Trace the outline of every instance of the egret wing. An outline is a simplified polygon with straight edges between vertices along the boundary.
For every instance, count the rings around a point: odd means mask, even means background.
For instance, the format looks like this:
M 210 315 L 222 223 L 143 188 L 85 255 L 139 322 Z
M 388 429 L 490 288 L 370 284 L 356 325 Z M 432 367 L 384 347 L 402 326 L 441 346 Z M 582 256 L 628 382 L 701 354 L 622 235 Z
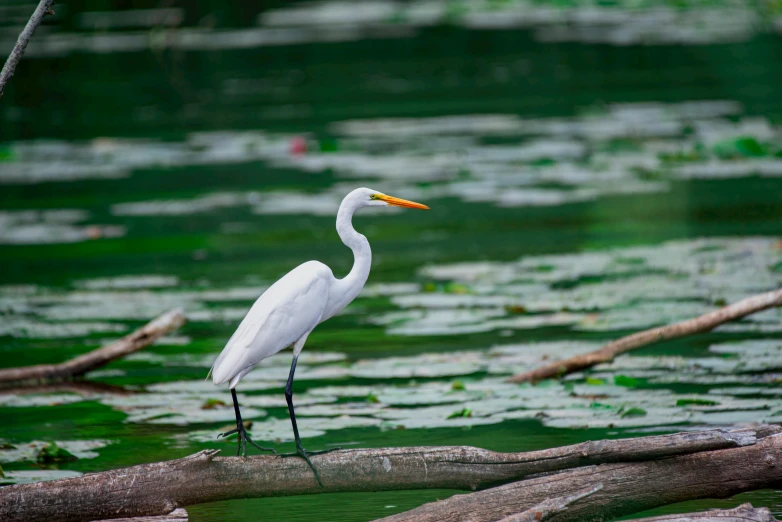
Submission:
M 330 283 L 333 276 L 330 269 L 322 263 L 311 261 L 296 268 L 275 283 L 260 296 L 243 320 L 215 362 L 212 369 L 213 383 L 218 384 L 230 381 L 232 387 L 260 361 L 284 349 L 309 332 L 319 323 L 328 302 Z

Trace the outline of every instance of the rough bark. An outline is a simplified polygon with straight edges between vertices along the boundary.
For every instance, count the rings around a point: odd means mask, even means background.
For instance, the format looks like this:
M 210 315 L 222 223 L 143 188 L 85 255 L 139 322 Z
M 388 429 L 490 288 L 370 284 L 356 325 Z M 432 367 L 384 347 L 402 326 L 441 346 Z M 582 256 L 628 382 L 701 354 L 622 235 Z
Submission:
M 41 0 L 19 37 L 6 62 L 0 74 L 0 97 L 1 99 L 6 85 L 14 73 L 17 65 L 21 59 L 31 38 L 43 19 L 48 14 L 53 14 L 50 7 L 54 4 L 54 0 Z
M 565 510 L 572 504 L 602 489 L 604 484 L 600 483 L 584 489 L 572 495 L 558 498 L 547 499 L 531 508 L 526 510 L 521 513 L 503 518 L 500 522 L 540 522 L 551 519 L 554 515 Z
M 147 516 L 116 519 L 112 519 L 112 522 L 188 522 L 189 515 L 185 509 L 179 508 L 166 515 L 154 516 Z M 103 521 L 92 521 L 95 522 L 105 522 Z
M 239 498 L 294 495 L 320 493 L 424 489 L 428 488 L 474 490 L 518 480 L 530 475 L 576 467 L 613 462 L 641 461 L 727 448 L 749 448 L 782 431 L 779 426 L 762 426 L 756 429 L 687 432 L 641 438 L 598 441 L 526 453 L 499 453 L 472 447 L 426 447 L 342 450 L 311 458 L 321 473 L 324 487 L 320 487 L 308 465 L 301 459 L 285 459 L 274 456 L 232 457 L 216 458 L 218 451 L 208 450 L 180 459 L 85 475 L 81 477 L 0 488 L 0 519 L 4 522 L 42 522 L 76 521 L 164 514 L 182 506 Z M 555 496 L 569 496 L 592 484 L 582 485 Z M 553 495 L 542 494 L 529 507 Z
M 608 464 L 578 468 L 535 477 L 475 493 L 458 495 L 442 501 L 426 504 L 418 508 L 382 519 L 386 522 L 454 522 L 468 520 L 472 522 L 492 522 L 526 510 L 545 499 L 575 495 L 587 488 L 603 483 L 603 488 L 573 504 L 566 510 L 553 515 L 549 521 L 603 521 L 673 503 L 702 498 L 726 498 L 745 491 L 782 486 L 782 435 L 772 435 L 755 445 L 732 449 L 704 452 L 644 462 Z
M 712 510 L 694 513 L 665 515 L 624 521 L 627 522 L 777 522 L 777 520 L 773 515 L 768 508 L 755 508 L 749 503 L 745 503 L 733 509 L 719 510 Z
M 591 367 L 600 363 L 610 362 L 618 355 L 639 347 L 712 330 L 721 324 L 735 320 L 772 307 L 782 306 L 782 288 L 774 291 L 750 297 L 695 318 L 670 325 L 646 330 L 621 338 L 606 345 L 596 351 L 553 362 L 536 369 L 515 375 L 507 380 L 514 383 L 534 382 L 549 378 L 555 378 Z
M 149 345 L 162 336 L 182 326 L 185 322 L 185 317 L 181 309 L 175 309 L 164 314 L 132 333 L 104 347 L 92 351 L 59 364 L 48 364 L 25 367 L 0 369 L 0 383 L 36 383 L 69 379 L 83 375 L 114 360 L 124 357 Z

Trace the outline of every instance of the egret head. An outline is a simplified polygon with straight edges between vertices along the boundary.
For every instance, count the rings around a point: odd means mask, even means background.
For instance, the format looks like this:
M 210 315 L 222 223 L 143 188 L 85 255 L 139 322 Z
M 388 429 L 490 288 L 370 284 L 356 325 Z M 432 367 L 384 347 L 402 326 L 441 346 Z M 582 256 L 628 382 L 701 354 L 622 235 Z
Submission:
M 349 201 L 354 204 L 356 208 L 367 206 L 393 206 L 429 210 L 428 206 L 411 201 L 387 195 L 381 192 L 368 188 L 359 188 L 346 195 L 345 202 Z

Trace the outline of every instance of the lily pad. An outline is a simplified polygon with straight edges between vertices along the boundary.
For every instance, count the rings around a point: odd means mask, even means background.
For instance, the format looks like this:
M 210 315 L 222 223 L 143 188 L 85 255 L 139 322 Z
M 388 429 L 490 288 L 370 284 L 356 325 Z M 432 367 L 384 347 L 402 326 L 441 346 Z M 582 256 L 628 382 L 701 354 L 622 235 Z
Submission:
M 86 400 L 85 396 L 74 393 L 61 393 L 51 394 L 47 393 L 39 394 L 20 394 L 2 393 L 0 396 L 0 406 L 7 407 L 24 407 L 55 406 L 79 402 Z
M 113 442 L 106 440 L 65 440 L 63 441 L 33 441 L 24 443 L 18 442 L 0 450 L 0 462 L 41 462 L 48 463 L 79 459 L 92 459 L 100 456 L 95 450 L 105 447 Z
M 1 482 L 9 484 L 26 484 L 44 481 L 78 477 L 83 475 L 83 473 L 70 470 L 46 469 L 39 469 L 37 470 L 7 470 Z
M 441 354 L 423 354 L 418 356 L 386 358 L 375 360 L 362 360 L 353 364 L 349 371 L 350 375 L 354 377 L 371 378 L 397 378 L 454 376 L 467 375 L 481 371 L 485 368 L 485 363 L 479 353 L 469 352 L 450 352 Z
M 55 442 L 51 442 L 39 450 L 36 456 L 36 460 L 38 463 L 51 464 L 49 463 L 64 462 L 76 460 L 79 459 L 67 450 L 58 446 Z

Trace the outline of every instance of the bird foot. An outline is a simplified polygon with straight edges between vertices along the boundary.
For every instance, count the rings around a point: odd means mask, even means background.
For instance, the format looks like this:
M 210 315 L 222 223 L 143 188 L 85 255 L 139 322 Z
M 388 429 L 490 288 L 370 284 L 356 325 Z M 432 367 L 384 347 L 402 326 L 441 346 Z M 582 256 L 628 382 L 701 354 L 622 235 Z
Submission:
M 317 480 L 320 486 L 323 487 L 320 475 L 318 471 L 312 462 L 309 457 L 323 454 L 342 449 L 338 447 L 324 450 L 312 451 L 307 451 L 298 443 L 296 452 L 279 454 L 279 457 L 284 458 L 298 456 L 305 460 L 314 473 Z
M 223 433 L 218 434 L 217 438 L 226 437 L 238 433 L 239 437 L 238 439 L 237 456 L 246 457 L 246 446 L 247 442 L 262 451 L 269 451 L 275 454 L 277 453 L 275 449 L 263 447 L 254 442 L 247 434 L 246 430 L 242 422 L 237 423 L 237 428 Z

